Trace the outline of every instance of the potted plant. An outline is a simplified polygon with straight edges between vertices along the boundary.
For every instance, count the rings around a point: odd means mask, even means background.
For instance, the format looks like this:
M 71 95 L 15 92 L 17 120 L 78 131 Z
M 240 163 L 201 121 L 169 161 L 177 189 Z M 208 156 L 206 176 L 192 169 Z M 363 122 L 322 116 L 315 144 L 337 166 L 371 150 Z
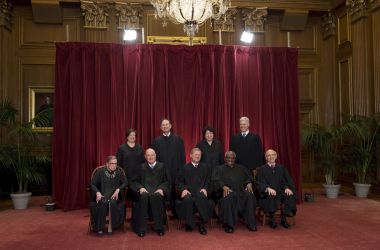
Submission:
M 10 193 L 15 209 L 23 209 L 27 207 L 29 200 L 31 196 L 31 192 L 27 192 L 28 185 L 33 183 L 36 184 L 41 184 L 45 183 L 45 176 L 41 168 L 41 164 L 51 161 L 49 157 L 33 152 L 33 147 L 37 142 L 37 136 L 32 130 L 32 125 L 37 121 L 42 123 L 47 121 L 47 113 L 38 115 L 30 122 L 23 123 L 15 121 L 18 112 L 8 100 L 2 100 L 0 103 L 0 123 L 1 127 L 8 131 L 5 141 L 0 144 L 0 159 L 1 167 L 9 169 L 13 172 L 17 180 L 18 186 L 18 191 L 14 193 Z
M 48 196 L 46 199 L 45 208 L 46 206 L 46 211 L 53 211 L 55 210 L 55 206 L 56 204 L 51 196 Z
M 336 180 L 338 172 L 338 163 L 340 159 L 338 151 L 340 150 L 341 133 L 339 128 L 331 126 L 327 127 L 317 124 L 312 124 L 302 129 L 301 136 L 301 141 L 303 145 L 307 148 L 313 153 L 313 157 L 316 164 L 323 169 L 325 180 L 324 186 L 326 195 L 329 198 L 337 198 L 338 196 L 341 185 L 336 184 Z
M 376 141 L 380 136 L 380 114 L 378 113 L 371 117 L 356 115 L 349 118 L 342 126 L 345 137 L 345 165 L 348 171 L 355 174 L 357 178 L 357 182 L 354 182 L 355 192 L 357 197 L 367 197 L 371 185 L 368 181 L 368 175 L 372 167 L 376 166 Z

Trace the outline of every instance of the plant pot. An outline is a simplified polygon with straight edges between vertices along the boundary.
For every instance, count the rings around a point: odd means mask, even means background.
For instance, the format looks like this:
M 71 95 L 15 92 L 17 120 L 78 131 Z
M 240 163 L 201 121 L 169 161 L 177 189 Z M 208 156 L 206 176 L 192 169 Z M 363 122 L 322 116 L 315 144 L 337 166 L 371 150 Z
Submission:
M 328 198 L 332 199 L 336 199 L 338 197 L 340 188 L 341 186 L 340 184 L 338 185 L 323 184 L 323 185 L 325 189 L 325 193 L 327 197 Z
M 54 211 L 55 209 L 55 203 L 47 203 L 45 204 L 46 210 L 47 211 Z
M 26 192 L 28 193 L 11 193 L 12 202 L 13 202 L 14 209 L 26 209 L 28 206 L 28 204 L 32 194 L 31 192 Z
M 354 183 L 353 184 L 355 188 L 355 193 L 357 197 L 363 198 L 367 198 L 371 184 Z

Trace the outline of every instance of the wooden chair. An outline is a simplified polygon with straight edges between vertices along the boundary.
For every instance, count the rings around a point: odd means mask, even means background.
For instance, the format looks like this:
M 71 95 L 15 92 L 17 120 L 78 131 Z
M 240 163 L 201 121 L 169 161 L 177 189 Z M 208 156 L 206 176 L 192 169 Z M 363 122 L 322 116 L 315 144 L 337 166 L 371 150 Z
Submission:
M 95 198 L 92 190 L 91 189 L 90 184 L 87 188 L 88 197 L 89 201 L 89 204 L 94 201 Z M 88 233 L 90 233 L 93 231 L 93 227 L 91 215 L 90 213 L 90 217 L 88 225 Z M 91 180 L 92 180 L 98 170 L 99 170 L 106 166 L 98 166 L 92 171 L 91 176 Z M 126 211 L 127 207 L 125 206 L 124 218 L 123 229 L 125 233 L 127 232 L 126 225 Z M 121 193 L 122 193 L 122 198 L 125 199 L 126 199 L 126 195 L 127 189 L 123 189 Z M 106 227 L 108 227 L 110 220 L 108 214 L 106 217 Z M 122 168 L 118 166 L 117 168 L 126 176 L 124 171 Z
M 263 210 L 259 207 L 257 207 L 257 217 L 260 218 L 261 218 L 262 226 L 265 226 L 266 222 L 266 218 L 267 216 Z M 284 212 L 284 207 L 283 203 L 280 203 L 279 208 L 274 215 L 276 217 L 282 218 L 283 210 Z M 288 223 L 292 226 L 295 226 L 295 216 L 291 216 L 293 217 L 287 217 L 288 221 L 287 219 Z

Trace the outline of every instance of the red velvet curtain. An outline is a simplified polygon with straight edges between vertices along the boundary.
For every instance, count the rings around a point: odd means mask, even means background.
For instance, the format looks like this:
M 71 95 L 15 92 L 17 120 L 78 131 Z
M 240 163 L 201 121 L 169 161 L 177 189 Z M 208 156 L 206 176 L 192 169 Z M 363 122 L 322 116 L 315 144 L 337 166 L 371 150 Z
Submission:
M 83 43 L 57 43 L 56 48 L 56 70 L 55 113 L 53 151 L 53 194 L 59 206 L 66 210 L 82 208 L 87 206 L 86 190 L 92 169 L 105 162 L 106 155 L 115 154 L 119 145 L 124 142 L 124 136 L 127 128 L 135 128 L 138 132 L 138 141 L 145 148 L 149 147 L 153 139 L 160 134 L 160 118 L 167 117 L 171 119 L 173 126 L 172 130 L 184 139 L 187 154 L 202 137 L 201 130 L 206 124 L 216 128 L 216 137 L 221 140 L 226 151 L 229 144 L 230 136 L 239 131 L 239 117 L 248 116 L 251 120 L 250 130 L 257 133 L 261 136 L 265 149 L 272 148 L 279 152 L 279 161 L 287 167 L 300 190 L 299 107 L 298 98 L 297 49 L 288 48 L 260 48 L 237 46 L 226 46 L 206 45 L 200 46 L 132 45 Z

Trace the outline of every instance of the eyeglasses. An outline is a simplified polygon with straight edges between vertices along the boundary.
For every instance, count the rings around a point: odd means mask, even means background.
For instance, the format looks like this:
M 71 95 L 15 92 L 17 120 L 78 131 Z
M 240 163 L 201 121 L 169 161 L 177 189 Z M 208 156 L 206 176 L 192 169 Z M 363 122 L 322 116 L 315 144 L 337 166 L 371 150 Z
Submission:
M 116 165 L 118 163 L 116 162 L 109 162 L 110 165 Z

